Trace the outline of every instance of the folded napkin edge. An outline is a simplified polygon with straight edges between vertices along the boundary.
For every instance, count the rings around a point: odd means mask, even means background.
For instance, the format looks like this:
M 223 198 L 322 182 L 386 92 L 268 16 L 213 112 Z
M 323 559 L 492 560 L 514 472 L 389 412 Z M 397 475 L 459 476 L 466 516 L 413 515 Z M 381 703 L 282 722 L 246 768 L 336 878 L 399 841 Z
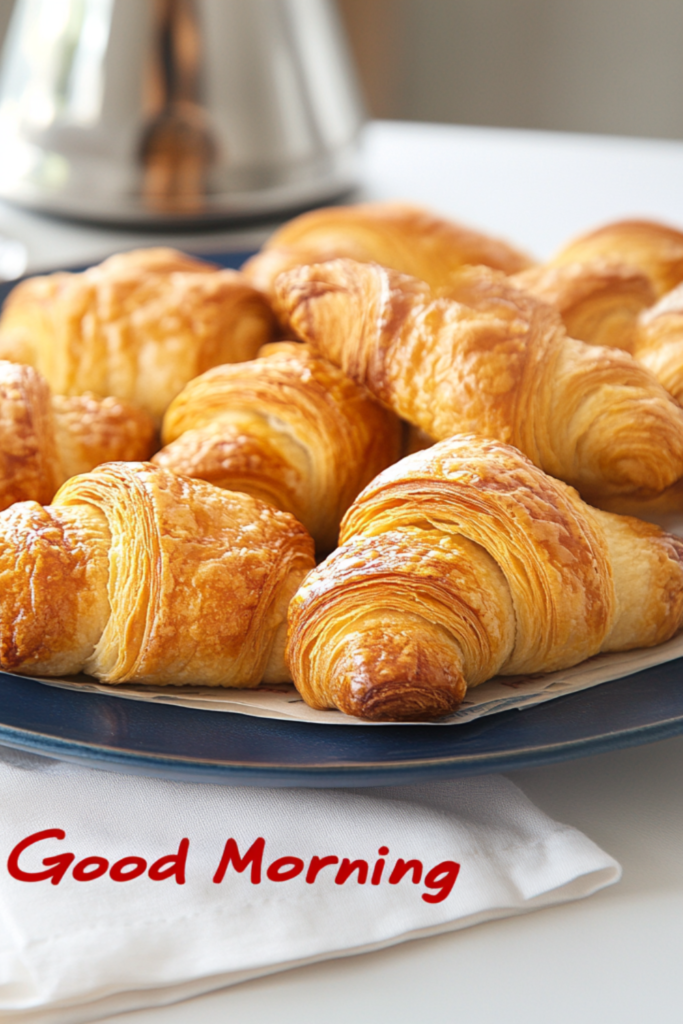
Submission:
M 571 880 L 560 887 L 543 893 L 531 899 L 522 907 L 503 907 L 479 912 L 467 916 L 412 930 L 369 943 L 322 952 L 308 957 L 192 979 L 173 986 L 140 987 L 121 992 L 112 992 L 96 1000 L 69 1000 L 54 1004 L 48 1009 L 29 1007 L 0 1012 L 0 1021 L 19 1024 L 88 1024 L 101 1018 L 134 1010 L 169 1005 L 274 974 L 314 965 L 319 963 L 377 952 L 405 943 L 435 937 L 491 922 L 528 914 L 585 898 L 619 881 L 622 874 L 621 866 L 607 854 L 610 863 Z M 589 885 L 578 892 L 573 891 L 577 885 L 590 880 Z

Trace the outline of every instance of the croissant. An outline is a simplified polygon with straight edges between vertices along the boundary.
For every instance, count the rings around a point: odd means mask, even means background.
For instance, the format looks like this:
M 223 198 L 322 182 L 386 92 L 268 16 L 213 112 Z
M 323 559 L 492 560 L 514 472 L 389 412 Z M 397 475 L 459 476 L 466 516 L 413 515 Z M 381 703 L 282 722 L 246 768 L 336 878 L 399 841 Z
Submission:
M 679 285 L 656 302 L 656 293 L 647 275 L 634 268 L 602 261 L 595 261 L 584 264 L 567 263 L 556 266 L 534 267 L 512 276 L 510 280 L 539 299 L 553 305 L 558 311 L 570 336 L 592 344 L 619 347 L 631 353 L 679 403 L 683 405 L 683 285 Z
M 295 515 L 312 534 L 320 551 L 330 550 L 336 543 L 340 518 L 355 496 L 379 471 L 400 457 L 401 431 L 397 418 L 333 365 L 305 345 L 282 342 L 267 346 L 258 360 L 214 368 L 188 384 L 170 406 L 163 421 L 163 439 L 167 445 L 152 461 L 170 470 L 209 481 L 215 485 L 248 493 Z
M 683 624 L 683 541 L 635 519 L 612 515 L 584 504 L 573 489 L 543 473 L 514 448 L 473 435 L 460 435 L 410 456 L 381 473 L 352 504 L 342 523 L 340 547 L 308 576 L 290 604 L 287 657 L 296 686 L 307 703 L 317 708 L 333 707 L 369 721 L 432 719 L 456 710 L 467 690 L 493 676 L 546 672 L 570 666 L 598 653 L 656 645 L 671 637 Z
M 547 472 L 573 485 L 594 504 L 619 495 L 654 496 L 683 476 L 683 410 L 631 356 L 621 350 L 590 346 L 567 336 L 557 313 L 488 268 L 463 268 L 452 277 L 448 296 L 436 294 L 423 282 L 375 265 L 340 260 L 288 271 L 276 281 L 277 304 L 295 332 L 401 416 L 438 440 L 460 432 L 474 432 L 512 444 Z
M 408 204 L 379 202 L 315 210 L 289 221 L 271 236 L 263 250 L 244 264 L 243 271 L 257 287 L 272 294 L 275 278 L 283 271 L 301 265 L 348 256 L 360 262 L 376 262 L 426 281 L 434 287 L 447 286 L 452 271 L 465 264 L 483 264 L 511 274 L 530 265 L 531 260 L 506 243 Z
M 0 357 L 32 365 L 42 372 L 55 392 L 70 395 L 91 391 L 128 400 L 150 413 L 158 422 L 170 402 L 188 381 L 213 365 L 251 359 L 261 345 L 271 339 L 275 320 L 266 298 L 237 271 L 223 270 L 170 249 L 150 249 L 117 255 L 82 273 L 63 273 L 30 279 L 16 286 L 7 299 L 0 323 Z
M 556 266 L 575 263 L 587 263 L 597 259 L 607 259 L 636 268 L 648 275 L 658 297 L 667 292 L 683 281 L 683 233 L 670 226 L 650 221 L 624 221 L 609 224 L 575 239 L 559 252 L 550 262 Z
M 146 414 L 115 398 L 99 399 L 89 394 L 71 397 L 51 394 L 45 379 L 33 368 L 0 360 L 0 509 L 5 509 L 15 502 L 33 500 L 46 504 L 51 500 L 60 485 L 71 476 L 91 470 L 100 463 L 113 460 L 136 460 L 148 458 L 154 447 L 155 433 L 152 421 Z
M 14 672 L 50 676 L 87 672 L 104 682 L 254 687 L 262 680 L 277 682 L 289 678 L 283 659 L 287 603 L 314 562 L 312 541 L 297 520 L 243 494 L 223 491 L 204 482 L 184 478 L 147 463 L 118 462 L 68 480 L 48 507 L 23 501 L 0 514 L 0 667 Z
M 570 337 L 595 345 L 621 348 L 633 354 L 637 334 L 639 315 L 656 301 L 656 294 L 649 277 L 637 268 L 601 259 L 595 259 L 588 262 L 533 267 L 512 276 L 511 281 L 537 298 L 552 305 L 560 314 Z
M 656 304 L 641 314 L 633 350 L 637 359 L 650 370 L 660 383 L 679 403 L 683 404 L 683 284 L 665 295 Z

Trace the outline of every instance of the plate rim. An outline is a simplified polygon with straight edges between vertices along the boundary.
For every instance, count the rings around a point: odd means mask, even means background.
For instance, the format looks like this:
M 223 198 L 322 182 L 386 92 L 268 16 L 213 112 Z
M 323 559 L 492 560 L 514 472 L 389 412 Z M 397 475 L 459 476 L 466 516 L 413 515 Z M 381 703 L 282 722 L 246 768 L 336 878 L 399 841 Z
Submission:
M 128 749 L 120 745 L 66 738 L 32 728 L 25 728 L 0 721 L 0 745 L 97 769 L 189 782 L 249 786 L 339 788 L 346 786 L 375 786 L 416 783 L 429 780 L 454 778 L 551 764 L 669 738 L 683 733 L 683 709 L 677 713 L 664 714 L 659 720 L 625 728 L 603 728 L 596 734 L 565 741 L 557 740 L 538 746 L 527 745 L 509 749 L 408 759 L 395 758 L 384 761 L 355 760 L 317 764 L 309 762 L 283 764 L 214 758 Z M 269 722 L 286 732 L 311 729 L 310 723 L 288 722 L 259 718 L 259 726 L 267 729 Z M 3 671 L 0 677 L 34 685 L 36 694 L 54 689 L 34 679 Z M 164 705 L 172 712 L 192 717 L 219 714 L 211 711 Z M 134 716 L 136 707 L 150 709 L 146 702 L 125 701 L 126 713 Z M 85 694 L 75 696 L 79 700 L 92 698 L 119 703 L 117 696 Z M 491 719 L 533 712 L 531 708 L 504 712 L 487 717 Z M 564 700 L 575 702 L 583 696 L 580 692 L 543 703 L 552 704 Z M 634 675 L 602 684 L 593 690 L 634 680 Z M 229 712 L 222 712 L 238 722 L 251 717 Z M 665 664 L 668 669 L 676 665 L 683 667 L 683 658 Z M 367 728 L 359 726 L 358 734 L 368 736 Z M 456 724 L 446 728 L 450 731 L 465 727 Z M 350 726 L 343 726 L 344 735 L 350 736 Z M 646 668 L 641 675 L 654 671 Z

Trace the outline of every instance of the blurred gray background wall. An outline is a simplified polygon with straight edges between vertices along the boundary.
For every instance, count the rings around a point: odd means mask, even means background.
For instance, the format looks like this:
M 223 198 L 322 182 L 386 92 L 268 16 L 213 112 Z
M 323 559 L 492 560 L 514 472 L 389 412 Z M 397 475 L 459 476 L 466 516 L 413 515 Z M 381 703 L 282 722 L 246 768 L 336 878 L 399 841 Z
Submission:
M 683 138 L 683 0 L 340 0 L 356 53 L 370 110 L 377 116 L 462 123 Z
M 338 0 L 352 43 L 370 112 L 373 116 L 447 122 L 683 138 L 683 0 Z M 15 0 L 0 0 L 0 37 L 3 33 Z

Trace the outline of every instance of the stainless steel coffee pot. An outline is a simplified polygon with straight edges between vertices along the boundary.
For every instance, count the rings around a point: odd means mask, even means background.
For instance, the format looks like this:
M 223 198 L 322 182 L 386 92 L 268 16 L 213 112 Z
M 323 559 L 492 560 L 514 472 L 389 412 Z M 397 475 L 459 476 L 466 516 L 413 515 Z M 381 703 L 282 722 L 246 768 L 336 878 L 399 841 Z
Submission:
M 60 215 L 118 224 L 171 224 L 236 219 L 283 212 L 336 197 L 354 184 L 362 106 L 333 0 L 18 0 L 5 43 L 0 84 L 0 195 L 24 205 Z

